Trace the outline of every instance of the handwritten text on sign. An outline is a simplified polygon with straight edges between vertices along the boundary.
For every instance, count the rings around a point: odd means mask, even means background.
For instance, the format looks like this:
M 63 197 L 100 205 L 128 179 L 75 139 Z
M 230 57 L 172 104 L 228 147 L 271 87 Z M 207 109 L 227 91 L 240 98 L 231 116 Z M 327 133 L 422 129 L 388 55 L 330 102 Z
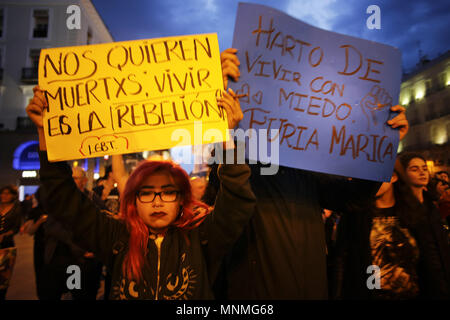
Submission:
M 231 85 L 239 94 L 248 94 L 240 100 L 245 119 L 241 123 L 242 129 L 278 129 L 279 135 L 267 137 L 268 142 L 279 140 L 280 154 L 279 164 L 291 167 L 380 181 L 389 180 L 394 164 L 398 142 L 398 132 L 389 128 L 385 123 L 392 115 L 389 110 L 397 101 L 400 87 L 401 69 L 400 52 L 395 48 L 373 42 L 318 29 L 271 8 L 260 5 L 239 3 L 233 42 L 233 47 L 238 49 L 241 75 L 239 82 Z
M 39 85 L 44 91 L 49 104 L 44 120 L 47 147 L 50 160 L 64 160 L 169 148 L 179 145 L 200 144 L 204 141 L 193 141 L 189 139 L 180 139 L 181 134 L 174 134 L 181 128 L 189 132 L 190 137 L 194 137 L 194 122 L 201 122 L 202 133 L 210 129 L 217 129 L 219 133 L 203 143 L 211 143 L 226 139 L 227 122 L 223 108 L 217 106 L 216 98 L 223 86 L 217 34 L 196 35 L 111 43 L 86 46 L 46 49 L 41 50 L 39 65 Z

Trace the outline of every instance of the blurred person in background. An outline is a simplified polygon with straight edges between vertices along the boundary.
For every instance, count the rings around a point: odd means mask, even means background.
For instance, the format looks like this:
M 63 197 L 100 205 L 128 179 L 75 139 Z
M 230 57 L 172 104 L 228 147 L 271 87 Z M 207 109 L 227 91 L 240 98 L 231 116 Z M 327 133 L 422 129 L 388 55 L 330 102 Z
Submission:
M 33 196 L 33 205 L 27 217 L 27 221 L 21 226 L 21 232 L 33 236 L 34 241 L 33 250 L 33 257 L 37 295 L 39 299 L 43 299 L 45 293 L 46 283 L 42 271 L 45 266 L 44 262 L 45 250 L 45 231 L 43 225 L 47 220 L 48 216 L 47 216 L 43 207 L 44 202 L 42 188 L 40 187 Z
M 101 208 L 107 211 L 109 214 L 116 215 L 119 213 L 120 205 L 119 194 L 114 177 L 112 171 L 112 166 L 110 165 L 105 168 L 105 172 L 104 176 L 100 178 L 102 183 L 98 185 L 93 190 L 97 197 L 101 200 L 102 204 Z
M 426 189 L 431 193 L 433 201 L 438 208 L 440 212 L 442 219 L 446 225 L 447 231 L 450 224 L 450 188 L 449 183 L 443 180 L 436 178 L 432 178 L 429 184 Z
M 197 200 L 201 200 L 205 192 L 206 188 L 207 182 L 205 177 L 197 176 L 195 176 L 190 178 L 191 185 L 193 197 Z
M 5 300 L 7 291 L 15 263 L 17 252 L 14 241 L 14 235 L 19 232 L 22 219 L 22 211 L 18 197 L 18 192 L 16 187 L 12 185 L 8 185 L 0 188 L 0 300 Z
M 444 181 L 448 183 L 449 183 L 449 175 L 447 171 L 438 171 L 440 172 L 436 172 L 435 177 L 436 178 Z
M 82 278 L 81 283 L 82 287 L 80 292 L 77 289 L 75 298 L 83 300 L 95 300 L 100 284 L 103 264 L 90 252 L 85 252 L 80 260 L 79 258 Z M 79 190 L 95 203 L 98 208 L 104 209 L 105 205 L 103 198 L 104 194 L 103 192 L 101 197 L 97 193 L 86 188 L 87 182 L 87 176 L 85 170 L 81 167 L 77 166 L 72 168 L 72 177 Z M 107 178 L 103 190 L 107 189 L 111 191 L 109 187 L 111 183 L 109 183 Z M 108 195 L 104 196 L 106 201 Z

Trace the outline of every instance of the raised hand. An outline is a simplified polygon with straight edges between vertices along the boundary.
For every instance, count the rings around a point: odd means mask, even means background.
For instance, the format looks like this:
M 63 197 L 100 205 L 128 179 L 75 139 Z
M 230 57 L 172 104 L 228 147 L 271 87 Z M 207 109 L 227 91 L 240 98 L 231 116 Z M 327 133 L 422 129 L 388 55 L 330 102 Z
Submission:
M 43 110 L 48 107 L 47 102 L 44 96 L 43 91 L 38 87 L 40 86 L 36 86 L 33 88 L 34 96 L 29 102 L 28 106 L 26 107 L 26 111 L 30 119 L 31 119 L 38 129 L 43 127 Z
M 407 133 L 409 129 L 409 125 L 408 121 L 406 117 L 406 110 L 403 106 L 399 105 L 397 105 L 390 108 L 390 110 L 394 112 L 398 112 L 399 114 L 392 119 L 387 121 L 387 124 L 391 126 L 393 128 L 399 128 L 399 139 L 402 140 L 405 136 Z
M 239 68 L 240 62 L 236 55 L 237 49 L 229 48 L 224 51 L 220 54 L 221 60 L 222 72 L 223 76 L 224 88 L 226 91 L 228 87 L 228 77 L 231 77 L 234 81 L 238 81 L 240 74 Z
M 241 109 L 239 100 L 237 96 L 234 91 L 230 88 L 227 92 L 223 92 L 223 97 L 217 99 L 218 105 L 223 107 L 227 111 L 228 127 L 230 129 L 234 129 L 243 118 L 243 113 Z

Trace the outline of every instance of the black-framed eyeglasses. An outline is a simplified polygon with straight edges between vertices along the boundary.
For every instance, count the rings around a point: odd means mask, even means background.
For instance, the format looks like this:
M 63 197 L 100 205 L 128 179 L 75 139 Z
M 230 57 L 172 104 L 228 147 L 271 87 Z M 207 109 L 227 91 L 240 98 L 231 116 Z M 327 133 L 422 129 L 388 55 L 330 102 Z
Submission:
M 145 188 L 141 188 L 137 193 L 137 196 L 139 200 L 143 203 L 149 203 L 153 202 L 156 198 L 156 196 L 160 196 L 161 201 L 166 202 L 173 202 L 177 201 L 179 193 L 179 191 L 175 190 L 167 190 L 159 192 L 156 192 Z

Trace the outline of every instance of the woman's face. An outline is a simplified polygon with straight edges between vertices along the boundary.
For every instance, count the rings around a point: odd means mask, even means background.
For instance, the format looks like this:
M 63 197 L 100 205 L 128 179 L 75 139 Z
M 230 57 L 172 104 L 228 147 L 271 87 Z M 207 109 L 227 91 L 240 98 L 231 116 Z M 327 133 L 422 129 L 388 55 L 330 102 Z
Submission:
M 14 194 L 9 191 L 11 190 L 7 189 L 4 189 L 0 194 L 0 199 L 1 203 L 5 204 L 10 203 L 14 201 Z
M 423 160 L 419 158 L 413 158 L 409 163 L 407 168 L 406 169 L 406 173 L 408 180 L 409 184 L 413 187 L 426 187 L 429 181 L 429 174 L 427 166 L 424 160 Z
M 182 200 L 180 196 L 180 191 L 178 187 L 175 183 L 173 177 L 167 172 L 161 171 L 163 172 L 157 172 L 147 177 L 143 182 L 139 189 L 136 201 L 136 205 L 138 214 L 153 233 L 163 233 L 177 218 L 179 213 Z

